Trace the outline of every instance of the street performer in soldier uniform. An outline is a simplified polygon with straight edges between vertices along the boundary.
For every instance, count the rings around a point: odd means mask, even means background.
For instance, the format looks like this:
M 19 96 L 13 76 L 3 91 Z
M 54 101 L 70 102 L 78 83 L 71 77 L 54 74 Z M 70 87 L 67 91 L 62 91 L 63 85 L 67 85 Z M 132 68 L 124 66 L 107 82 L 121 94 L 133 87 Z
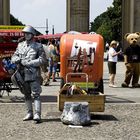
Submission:
M 24 121 L 32 120 L 33 119 L 36 123 L 41 122 L 41 104 L 40 95 L 42 91 L 41 86 L 41 74 L 40 67 L 44 62 L 45 64 L 45 53 L 41 44 L 34 41 L 33 38 L 36 33 L 34 28 L 31 26 L 25 26 L 25 28 L 21 31 L 25 34 L 24 35 L 25 40 L 19 43 L 17 48 L 11 59 L 13 63 L 15 63 L 17 66 L 17 71 L 13 75 L 11 78 L 12 82 L 15 80 L 21 92 L 24 94 L 25 98 L 25 103 L 27 110 L 27 114 L 23 120 Z M 32 96 L 33 96 L 34 102 L 35 113 L 33 114 L 32 100 Z

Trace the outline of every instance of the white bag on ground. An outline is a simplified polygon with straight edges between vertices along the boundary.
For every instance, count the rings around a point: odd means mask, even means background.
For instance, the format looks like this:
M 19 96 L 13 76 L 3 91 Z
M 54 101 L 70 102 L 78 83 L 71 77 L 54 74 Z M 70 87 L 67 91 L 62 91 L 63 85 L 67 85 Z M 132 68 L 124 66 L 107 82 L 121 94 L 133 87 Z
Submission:
M 91 121 L 88 105 L 88 102 L 65 102 L 64 107 L 64 108 L 63 112 L 61 116 L 61 120 L 64 124 L 79 125 L 88 125 L 92 122 Z

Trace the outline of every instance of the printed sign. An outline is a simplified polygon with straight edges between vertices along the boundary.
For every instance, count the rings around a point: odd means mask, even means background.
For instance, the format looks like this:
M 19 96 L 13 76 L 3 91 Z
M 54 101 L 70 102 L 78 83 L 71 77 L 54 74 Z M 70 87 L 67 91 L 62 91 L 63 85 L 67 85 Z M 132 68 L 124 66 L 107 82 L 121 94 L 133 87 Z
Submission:
M 22 29 L 26 26 L 0 26 L 0 30 L 5 30 L 14 29 L 15 30 Z
M 1 32 L 0 30 L 0 36 L 13 36 L 17 37 L 25 35 L 21 32 Z
M 83 40 L 79 40 L 75 39 L 73 42 L 72 48 L 71 52 L 70 57 L 66 58 L 68 59 L 68 65 L 69 69 L 72 69 L 74 73 L 75 72 L 83 72 L 88 70 L 86 69 L 90 70 L 88 69 L 93 66 L 94 62 L 95 55 L 97 46 L 97 42 L 87 41 Z
M 71 57 L 78 55 L 79 50 L 81 47 L 81 51 L 86 50 L 88 56 L 89 55 L 90 55 L 91 48 L 92 50 L 93 48 L 95 52 L 96 51 L 97 43 L 97 42 L 86 41 L 84 40 L 79 40 L 75 39 L 73 43 L 71 54 Z

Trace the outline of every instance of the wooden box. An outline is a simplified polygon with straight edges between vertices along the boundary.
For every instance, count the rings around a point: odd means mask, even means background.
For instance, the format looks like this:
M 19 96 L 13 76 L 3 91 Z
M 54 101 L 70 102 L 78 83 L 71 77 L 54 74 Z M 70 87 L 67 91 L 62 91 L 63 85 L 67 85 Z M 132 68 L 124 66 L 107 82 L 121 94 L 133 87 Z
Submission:
M 58 97 L 58 107 L 60 111 L 63 111 L 64 106 L 64 102 L 83 102 L 81 101 L 85 102 L 85 101 L 89 103 L 89 111 L 92 112 L 103 112 L 105 109 L 105 95 L 104 95 L 100 93 L 98 94 L 100 95 L 71 95 L 67 96 L 69 95 L 59 94 Z

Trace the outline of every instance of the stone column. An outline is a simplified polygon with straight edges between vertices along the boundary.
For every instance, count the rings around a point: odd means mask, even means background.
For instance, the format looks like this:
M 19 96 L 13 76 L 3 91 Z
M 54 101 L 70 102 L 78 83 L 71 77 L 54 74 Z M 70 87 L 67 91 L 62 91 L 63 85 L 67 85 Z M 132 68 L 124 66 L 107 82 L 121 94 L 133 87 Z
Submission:
M 0 24 L 3 24 L 3 6 L 2 1 L 4 0 L 0 0 Z
M 133 15 L 133 10 L 134 8 L 132 4 L 131 6 L 131 4 L 133 0 L 129 0 L 125 1 L 127 0 L 122 0 L 122 41 L 123 43 L 122 42 L 123 46 L 124 49 L 126 45 L 126 41 L 124 40 L 124 36 L 126 33 L 133 32 L 133 20 L 134 22 Z
M 126 41 L 124 40 L 124 36 L 126 33 L 139 32 L 140 32 L 140 7 L 139 9 L 140 5 L 140 1 L 138 0 L 122 0 L 122 37 L 123 47 L 124 49 L 127 45 Z
M 134 5 L 134 13 L 133 11 L 134 17 L 134 32 L 140 32 L 140 0 L 132 0 L 135 2 Z
M 0 25 L 10 25 L 10 1 L 8 0 L 0 0 Z
M 66 27 L 67 29 L 65 30 L 69 31 L 74 30 L 72 31 L 87 32 L 89 31 L 89 10 L 90 4 L 89 0 L 67 0 L 67 12 L 66 17 L 67 15 L 66 20 L 67 20 L 66 23 L 67 24 Z

